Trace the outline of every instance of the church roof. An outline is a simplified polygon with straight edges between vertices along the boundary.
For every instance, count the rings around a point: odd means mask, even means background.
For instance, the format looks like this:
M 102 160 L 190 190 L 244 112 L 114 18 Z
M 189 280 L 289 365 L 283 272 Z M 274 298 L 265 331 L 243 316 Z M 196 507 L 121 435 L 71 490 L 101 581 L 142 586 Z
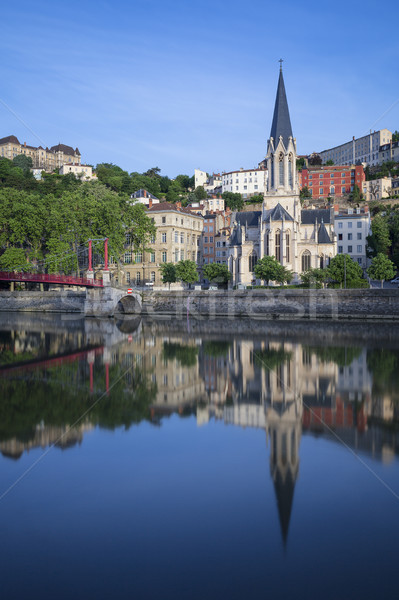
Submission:
M 287 149 L 289 137 L 293 137 L 289 112 L 285 89 L 284 81 L 281 67 L 279 77 L 272 124 L 271 128 L 270 137 L 273 137 L 275 147 L 277 146 L 280 136 L 282 136 L 284 145 Z
M 278 221 L 293 221 L 293 217 L 287 212 L 279 202 L 273 209 L 270 209 L 266 211 L 266 213 L 265 220 Z
M 259 218 L 261 217 L 262 211 L 248 211 L 246 212 L 237 212 L 235 217 L 235 221 L 242 225 L 246 227 L 258 227 L 259 223 Z
M 315 224 L 317 219 L 317 222 L 331 223 L 331 214 L 330 209 L 302 209 L 301 212 L 301 224 L 309 225 L 310 224 Z
M 324 222 L 322 222 L 319 228 L 318 233 L 318 243 L 320 244 L 327 243 L 331 243 L 331 240 L 326 228 L 324 224 Z

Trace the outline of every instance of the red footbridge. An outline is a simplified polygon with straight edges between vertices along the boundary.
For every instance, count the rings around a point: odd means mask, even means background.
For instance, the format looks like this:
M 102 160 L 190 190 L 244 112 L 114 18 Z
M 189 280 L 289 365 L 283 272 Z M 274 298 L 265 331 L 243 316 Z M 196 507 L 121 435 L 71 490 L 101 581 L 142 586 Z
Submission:
M 0 272 L 0 281 L 17 282 L 45 283 L 50 284 L 88 287 L 103 288 L 103 280 L 98 278 L 98 280 L 86 278 L 55 274 L 24 273 L 8 272 Z

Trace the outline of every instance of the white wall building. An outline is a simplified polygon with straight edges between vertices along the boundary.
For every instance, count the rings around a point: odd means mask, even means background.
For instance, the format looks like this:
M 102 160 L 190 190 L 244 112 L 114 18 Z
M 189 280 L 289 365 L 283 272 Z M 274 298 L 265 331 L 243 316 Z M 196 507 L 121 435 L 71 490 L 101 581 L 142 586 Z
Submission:
M 380 200 L 389 197 L 391 191 L 392 185 L 392 179 L 388 177 L 378 179 L 369 181 L 363 182 L 362 186 L 362 190 L 365 200 L 368 201 Z
M 267 170 L 257 168 L 251 169 L 245 169 L 241 168 L 241 170 L 224 173 L 222 173 L 222 193 L 227 192 L 240 193 L 244 199 L 254 195 L 264 194 L 266 187 Z
M 334 212 L 335 230 L 337 234 L 337 254 L 347 254 L 354 260 L 364 269 L 368 266 L 366 254 L 366 237 L 369 236 L 371 223 L 368 207 L 351 209 L 340 209 L 335 205 Z
M 207 173 L 199 169 L 195 169 L 194 173 L 195 183 L 195 188 L 199 187 L 200 186 L 205 187 L 207 180 Z
M 357 139 L 354 136 L 351 141 L 335 147 L 319 152 L 324 164 L 331 159 L 336 165 L 347 165 L 363 163 L 370 165 L 378 165 L 380 161 L 379 151 L 380 147 L 391 142 L 392 134 L 387 128 L 382 130 L 371 132 L 365 136 Z
M 86 165 L 74 163 L 72 164 L 64 164 L 60 167 L 59 172 L 62 176 L 71 173 L 73 173 L 77 178 L 81 177 L 83 181 L 84 180 L 90 180 L 98 178 L 92 171 L 92 167 L 90 165 Z

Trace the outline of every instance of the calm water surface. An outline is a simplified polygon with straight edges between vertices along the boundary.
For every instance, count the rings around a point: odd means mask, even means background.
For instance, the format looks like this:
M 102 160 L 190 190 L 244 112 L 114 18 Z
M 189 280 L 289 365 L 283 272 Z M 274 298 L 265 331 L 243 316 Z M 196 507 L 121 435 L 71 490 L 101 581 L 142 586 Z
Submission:
M 0 317 L 0 571 L 1 598 L 155 598 L 240 598 L 367 599 L 397 597 L 399 542 L 399 329 L 395 325 L 243 322 L 101 321 L 60 317 L 5 315 Z

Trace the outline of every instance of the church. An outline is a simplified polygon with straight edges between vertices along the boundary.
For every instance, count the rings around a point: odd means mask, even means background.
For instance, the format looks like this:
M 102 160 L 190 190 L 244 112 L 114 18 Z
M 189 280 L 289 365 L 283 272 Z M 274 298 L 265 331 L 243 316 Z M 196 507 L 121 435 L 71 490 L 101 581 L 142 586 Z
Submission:
M 297 157 L 296 140 L 293 136 L 281 65 L 280 70 L 273 119 L 267 149 L 266 162 L 268 175 L 262 210 L 247 212 L 238 212 L 232 215 L 232 229 L 228 250 L 228 265 L 233 277 L 232 285 L 248 285 L 262 283 L 255 277 L 254 268 L 258 260 L 266 256 L 273 256 L 284 266 L 294 273 L 294 282 L 299 282 L 301 273 L 311 268 L 324 268 L 336 254 L 336 236 L 333 226 L 333 209 L 301 210 L 296 162 Z

